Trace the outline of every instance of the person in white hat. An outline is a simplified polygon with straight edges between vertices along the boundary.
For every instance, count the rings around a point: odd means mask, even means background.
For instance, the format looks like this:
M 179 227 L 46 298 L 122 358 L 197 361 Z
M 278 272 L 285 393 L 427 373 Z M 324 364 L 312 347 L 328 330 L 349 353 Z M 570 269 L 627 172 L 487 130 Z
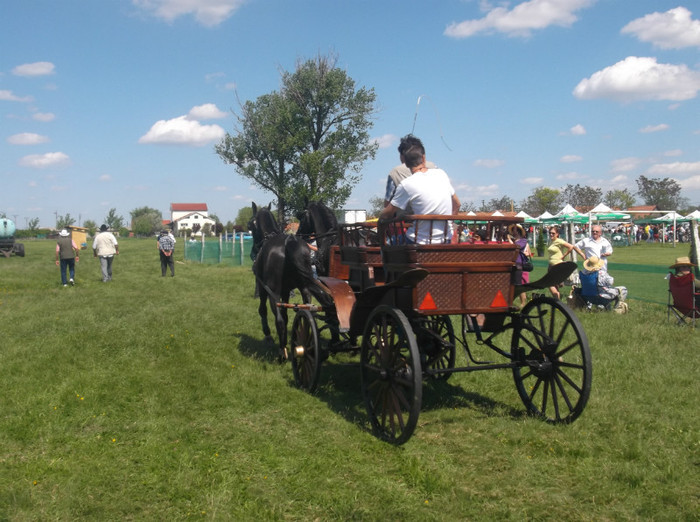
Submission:
M 75 262 L 79 260 L 79 251 L 74 241 L 72 240 L 70 232 L 66 229 L 62 229 L 59 233 L 56 246 L 56 257 L 55 261 L 56 265 L 60 267 L 62 285 L 66 287 L 69 283 L 72 287 L 75 283 Z M 68 272 L 69 278 L 65 273 Z

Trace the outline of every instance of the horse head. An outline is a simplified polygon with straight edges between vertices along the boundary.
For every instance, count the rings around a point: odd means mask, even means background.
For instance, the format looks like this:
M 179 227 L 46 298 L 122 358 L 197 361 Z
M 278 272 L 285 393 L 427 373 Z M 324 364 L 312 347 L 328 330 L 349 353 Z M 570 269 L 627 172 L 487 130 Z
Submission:
M 320 275 L 328 275 L 331 245 L 336 244 L 338 239 L 338 223 L 334 213 L 328 206 L 321 202 L 308 202 L 307 200 L 305 209 L 297 215 L 300 223 L 297 234 L 307 239 L 313 238 L 317 242 L 318 252 L 317 258 L 319 271 Z
M 264 241 L 268 237 L 272 235 L 279 234 L 281 231 L 271 210 L 271 203 L 266 207 L 258 207 L 253 201 L 252 206 L 253 214 L 248 223 L 248 228 L 253 238 L 253 245 L 251 251 L 251 259 L 254 260 Z

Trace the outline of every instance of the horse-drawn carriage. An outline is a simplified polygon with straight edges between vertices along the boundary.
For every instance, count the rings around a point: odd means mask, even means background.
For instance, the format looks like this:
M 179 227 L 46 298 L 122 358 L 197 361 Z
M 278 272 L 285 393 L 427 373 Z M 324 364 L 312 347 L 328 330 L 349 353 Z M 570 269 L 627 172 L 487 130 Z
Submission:
M 590 394 L 592 367 L 587 337 L 575 314 L 559 301 L 540 295 L 530 300 L 522 310 L 513 305 L 513 297 L 523 291 L 545 288 L 562 281 L 576 268 L 574 263 L 562 263 L 557 270 L 528 285 L 514 285 L 518 248 L 506 239 L 508 226 L 521 220 L 483 215 L 459 216 L 405 216 L 378 235 L 374 224 L 366 223 L 340 226 L 338 244 L 330 247 L 328 276 L 322 276 L 314 283 L 326 298 L 321 305 L 277 303 L 281 310 L 294 309 L 295 315 L 290 334 L 290 356 L 296 385 L 313 393 L 318 385 L 323 361 L 337 352 L 360 353 L 362 391 L 373 430 L 381 438 L 398 445 L 407 441 L 416 427 L 421 407 L 423 379 L 447 379 L 452 373 L 499 369 L 511 369 L 518 393 L 529 412 L 553 423 L 570 423 L 582 413 Z M 486 228 L 487 242 L 462 242 L 449 232 L 448 220 L 471 222 Z M 444 227 L 444 237 L 429 244 L 412 244 L 406 233 L 420 226 Z M 493 350 L 502 360 L 498 362 L 477 359 L 469 341 Z M 457 367 L 457 346 L 464 349 L 467 363 Z

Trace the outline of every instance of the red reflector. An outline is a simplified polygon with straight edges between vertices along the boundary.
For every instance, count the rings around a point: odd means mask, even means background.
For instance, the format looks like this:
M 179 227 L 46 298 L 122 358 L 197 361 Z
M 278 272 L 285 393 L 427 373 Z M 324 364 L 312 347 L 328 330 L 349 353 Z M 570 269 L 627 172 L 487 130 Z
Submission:
M 425 297 L 421 303 L 419 307 L 420 310 L 433 310 L 437 309 L 437 307 L 430 293 L 428 292 L 427 292 Z
M 499 308 L 505 307 L 509 306 L 501 291 L 499 290 L 493 300 L 490 306 L 492 308 Z

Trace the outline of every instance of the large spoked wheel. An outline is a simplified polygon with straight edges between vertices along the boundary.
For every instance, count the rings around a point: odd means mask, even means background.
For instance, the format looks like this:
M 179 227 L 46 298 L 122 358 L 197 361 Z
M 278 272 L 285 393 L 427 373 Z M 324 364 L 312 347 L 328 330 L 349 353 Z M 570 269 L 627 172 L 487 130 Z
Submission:
M 361 347 L 361 362 L 362 390 L 373 431 L 380 438 L 394 444 L 403 444 L 410 438 L 417 424 L 422 398 L 422 377 L 420 359 L 415 336 L 405 315 L 400 310 L 382 304 L 373 310 L 366 324 Z
M 552 423 L 571 423 L 581 414 L 589 398 L 592 376 L 591 355 L 587 338 L 580 322 L 570 309 L 558 301 L 548 297 L 539 297 L 529 302 L 520 313 L 521 327 L 514 332 L 511 346 L 513 359 L 518 365 L 513 371 L 516 387 L 521 398 L 529 412 Z
M 296 385 L 312 394 L 317 388 L 320 376 L 322 355 L 320 351 L 319 335 L 313 314 L 307 310 L 298 310 L 293 323 L 291 338 L 291 360 L 293 373 Z
M 454 368 L 456 359 L 456 341 L 453 325 L 450 316 L 438 315 L 419 319 L 417 340 L 422 357 L 422 368 L 434 379 L 446 380 L 453 374 L 450 372 L 429 374 L 428 370 L 445 370 Z

